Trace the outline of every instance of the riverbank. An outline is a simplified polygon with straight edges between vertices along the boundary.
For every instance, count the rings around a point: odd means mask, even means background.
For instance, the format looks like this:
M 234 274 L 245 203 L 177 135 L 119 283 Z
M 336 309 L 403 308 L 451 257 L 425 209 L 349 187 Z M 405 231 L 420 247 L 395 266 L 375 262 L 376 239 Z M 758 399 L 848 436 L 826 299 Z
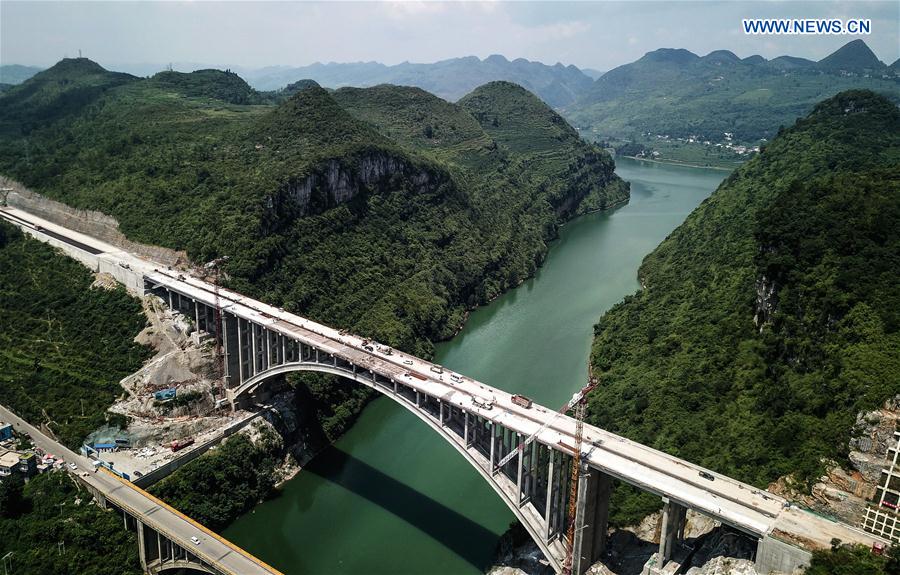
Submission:
M 677 166 L 700 169 L 705 169 L 725 171 L 729 172 L 734 170 L 737 166 L 732 167 L 704 165 L 697 164 L 671 159 L 652 159 L 644 157 L 632 156 L 617 156 L 620 158 L 626 158 L 637 161 Z

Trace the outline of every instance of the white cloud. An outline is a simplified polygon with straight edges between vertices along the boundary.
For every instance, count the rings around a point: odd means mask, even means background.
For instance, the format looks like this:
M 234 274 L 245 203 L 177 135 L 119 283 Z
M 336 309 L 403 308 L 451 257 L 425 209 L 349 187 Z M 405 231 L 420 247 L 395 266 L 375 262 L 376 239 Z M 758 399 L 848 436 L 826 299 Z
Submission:
M 530 33 L 534 34 L 537 40 L 542 41 L 549 41 L 565 39 L 571 39 L 588 31 L 592 27 L 587 22 L 579 21 L 569 21 L 539 26 L 527 29 Z
M 449 6 L 444 2 L 421 0 L 400 0 L 396 1 L 386 2 L 381 5 L 389 18 L 396 20 L 406 20 L 410 18 L 415 18 L 430 17 L 436 15 L 445 13 Z

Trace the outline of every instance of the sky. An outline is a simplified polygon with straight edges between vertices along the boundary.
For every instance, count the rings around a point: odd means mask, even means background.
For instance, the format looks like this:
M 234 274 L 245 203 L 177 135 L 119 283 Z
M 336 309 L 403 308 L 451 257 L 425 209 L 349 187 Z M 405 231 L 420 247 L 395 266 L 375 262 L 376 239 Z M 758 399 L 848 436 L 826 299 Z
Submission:
M 268 2 L 245 1 L 61 2 L 0 0 L 0 63 L 49 66 L 63 57 L 82 54 L 114 70 L 137 64 L 195 63 L 234 68 L 279 65 L 299 66 L 317 62 L 379 61 L 384 63 L 429 62 L 460 56 L 501 54 L 511 59 L 521 57 L 550 64 L 558 62 L 605 71 L 637 59 L 646 52 L 660 48 L 685 48 L 701 55 L 717 49 L 729 49 L 741 57 L 757 54 L 770 58 L 785 54 L 818 60 L 852 39 L 862 37 L 881 60 L 889 64 L 900 56 L 900 1 L 859 1 L 823 2 L 779 1 L 749 2 L 727 0 L 682 2 L 630 1 L 591 1 L 569 2 L 536 1 Z M 741 18 L 871 18 L 872 34 L 863 36 L 746 36 L 741 29 Z

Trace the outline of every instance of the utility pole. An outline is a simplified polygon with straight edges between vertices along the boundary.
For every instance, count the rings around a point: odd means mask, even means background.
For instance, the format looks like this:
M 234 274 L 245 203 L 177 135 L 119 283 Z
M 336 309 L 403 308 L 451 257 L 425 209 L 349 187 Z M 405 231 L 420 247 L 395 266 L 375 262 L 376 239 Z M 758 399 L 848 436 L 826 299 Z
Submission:
M 4 575 L 9 575 L 9 569 L 11 566 L 11 561 L 12 561 L 11 557 L 15 553 L 11 551 L 5 554 L 2 558 L 4 569 Z

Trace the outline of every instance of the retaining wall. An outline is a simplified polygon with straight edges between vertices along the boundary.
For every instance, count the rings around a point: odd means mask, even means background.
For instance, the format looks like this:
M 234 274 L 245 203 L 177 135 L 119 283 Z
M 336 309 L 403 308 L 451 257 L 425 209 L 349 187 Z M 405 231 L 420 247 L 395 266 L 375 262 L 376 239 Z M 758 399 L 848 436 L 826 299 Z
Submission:
M 259 410 L 223 429 L 208 441 L 190 450 L 152 471 L 138 478 L 132 478 L 132 483 L 144 489 L 163 479 L 178 469 L 205 453 L 211 448 L 245 427 L 264 412 L 264 408 Z

